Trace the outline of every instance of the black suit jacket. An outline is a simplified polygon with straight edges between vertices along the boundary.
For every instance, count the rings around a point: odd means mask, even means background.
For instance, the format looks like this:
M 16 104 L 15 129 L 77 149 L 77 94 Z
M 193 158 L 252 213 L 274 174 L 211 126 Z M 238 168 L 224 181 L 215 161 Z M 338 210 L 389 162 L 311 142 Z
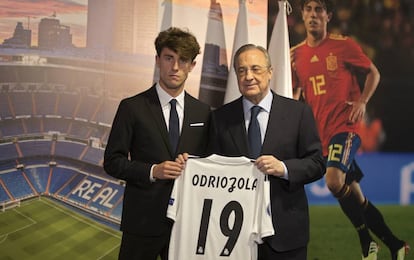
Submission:
M 111 176 L 126 181 L 123 203 L 121 230 L 134 234 L 153 236 L 170 232 L 171 224 L 166 215 L 168 203 L 173 184 L 172 180 L 158 180 L 152 183 L 149 176 L 152 165 L 168 160 L 175 160 L 176 156 L 169 145 L 168 132 L 155 86 L 151 88 L 137 95 L 121 101 L 114 119 L 104 156 L 104 169 Z M 182 128 L 178 146 L 177 153 L 187 152 L 196 155 L 205 155 L 208 139 L 208 133 L 210 118 L 210 107 L 185 93 L 184 116 Z
M 305 184 L 321 179 L 325 171 L 325 165 L 322 154 L 321 143 L 311 109 L 305 104 L 273 93 L 273 100 L 261 155 L 272 155 L 284 162 L 288 170 L 289 180 L 271 176 L 271 205 L 275 235 L 265 240 L 277 251 L 285 251 L 306 246 L 309 240 L 309 219 L 308 202 L 304 188 Z M 247 136 L 243 111 L 242 97 L 212 112 L 212 142 L 209 151 L 228 156 L 249 156 Z

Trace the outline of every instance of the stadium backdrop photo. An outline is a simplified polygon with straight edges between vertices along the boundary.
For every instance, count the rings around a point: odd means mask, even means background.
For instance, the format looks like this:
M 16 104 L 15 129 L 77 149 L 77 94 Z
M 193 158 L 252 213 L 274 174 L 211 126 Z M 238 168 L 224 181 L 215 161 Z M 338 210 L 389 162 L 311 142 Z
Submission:
M 144 0 L 119 1 L 109 0 L 1 0 L 0 5 L 0 115 L 0 259 L 117 259 L 122 234 L 119 229 L 125 183 L 106 174 L 103 169 L 103 156 L 114 116 L 119 103 L 123 98 L 134 95 L 150 87 L 158 78 L 155 62 L 154 40 L 159 31 L 172 26 L 186 28 L 196 36 L 202 48 L 186 84 L 186 91 L 215 108 L 227 102 L 229 96 L 238 97 L 231 60 L 236 47 L 248 42 L 267 47 L 270 42 L 282 45 L 281 36 L 271 41 L 277 17 L 282 17 L 277 0 L 199 0 L 148 1 Z M 410 0 L 357 0 L 353 1 L 337 1 L 336 14 L 331 24 L 331 30 L 354 38 L 377 66 L 381 74 L 380 85 L 367 106 L 367 116 L 363 123 L 363 143 L 356 158 L 365 175 L 361 183 L 366 196 L 378 206 L 393 231 L 414 247 L 414 130 L 412 98 L 414 94 L 414 2 Z M 310 206 L 311 230 L 308 258 L 312 260 L 339 260 L 360 259 L 358 236 L 322 179 L 305 186 Z M 288 43 L 293 46 L 305 38 L 298 0 L 289 0 L 286 16 Z M 387 247 L 380 243 L 379 259 L 391 259 Z M 414 259 L 412 251 L 406 259 Z

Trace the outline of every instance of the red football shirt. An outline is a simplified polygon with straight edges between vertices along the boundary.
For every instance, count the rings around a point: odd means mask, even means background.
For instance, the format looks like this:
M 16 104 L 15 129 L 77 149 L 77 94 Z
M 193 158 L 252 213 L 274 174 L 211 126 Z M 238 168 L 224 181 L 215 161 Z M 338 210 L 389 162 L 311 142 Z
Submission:
M 331 138 L 336 134 L 342 132 L 357 132 L 356 124 L 351 124 L 348 120 L 352 107 L 346 104 L 346 101 L 357 101 L 361 93 L 356 77 L 355 70 L 367 72 L 371 64 L 371 60 L 365 55 L 360 47 L 355 41 L 350 38 L 332 34 L 329 34 L 323 42 L 318 47 L 311 47 L 307 45 L 305 41 L 292 48 L 294 52 L 294 59 L 296 66 L 296 70 L 292 70 L 293 75 L 292 80 L 294 86 L 302 88 L 306 102 L 310 105 L 312 109 L 317 122 L 319 133 L 322 140 L 323 152 L 325 156 L 328 154 L 328 145 Z

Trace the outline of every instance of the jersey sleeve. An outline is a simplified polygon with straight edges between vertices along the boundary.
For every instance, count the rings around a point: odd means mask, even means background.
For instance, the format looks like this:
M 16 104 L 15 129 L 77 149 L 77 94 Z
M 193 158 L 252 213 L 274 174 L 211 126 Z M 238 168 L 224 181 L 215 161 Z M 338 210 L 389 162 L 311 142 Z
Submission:
M 297 48 L 293 47 L 290 50 L 290 55 L 292 60 L 291 61 L 291 71 L 292 87 L 293 89 L 298 88 L 299 81 L 296 73 L 296 69 L 293 65 L 295 61 L 295 59 L 294 61 L 296 53 L 295 50 Z
M 258 230 L 254 239 L 257 243 L 261 244 L 264 243 L 263 238 L 274 235 L 275 233 L 273 226 L 271 210 L 270 197 L 270 181 L 269 181 L 263 177 L 260 187 L 261 192 L 258 192 L 257 215 L 255 223 L 255 230 Z
M 297 60 L 300 55 L 302 55 L 303 54 L 299 53 L 300 51 L 303 47 L 304 44 L 305 46 L 305 41 L 304 41 L 290 48 L 291 66 L 291 71 L 292 87 L 294 91 L 297 88 L 304 88 L 297 73 Z
M 298 77 L 296 73 L 296 71 L 292 66 L 291 70 L 292 84 L 292 88 L 293 90 L 297 88 L 301 88 L 301 86 L 299 86 L 299 81 Z
M 355 41 L 348 37 L 347 42 L 348 44 L 342 46 L 346 46 L 344 52 L 345 63 L 360 70 L 364 72 L 368 71 L 372 62 L 368 57 L 363 51 L 361 47 Z

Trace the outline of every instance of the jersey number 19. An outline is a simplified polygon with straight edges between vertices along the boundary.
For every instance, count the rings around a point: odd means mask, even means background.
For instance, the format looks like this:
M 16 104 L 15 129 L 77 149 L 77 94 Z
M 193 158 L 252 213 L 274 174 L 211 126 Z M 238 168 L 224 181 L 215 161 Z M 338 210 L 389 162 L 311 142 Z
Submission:
M 221 252 L 220 256 L 229 256 L 234 248 L 238 238 L 239 237 L 243 222 L 243 211 L 242 207 L 239 202 L 235 201 L 231 201 L 226 204 L 221 212 L 220 217 L 220 227 L 221 231 L 224 236 L 229 237 Z M 213 199 L 205 199 L 204 201 L 202 214 L 197 245 L 196 254 L 200 255 L 204 255 L 207 235 Z M 229 226 L 229 218 L 233 211 L 234 213 L 234 223 L 232 227 Z

